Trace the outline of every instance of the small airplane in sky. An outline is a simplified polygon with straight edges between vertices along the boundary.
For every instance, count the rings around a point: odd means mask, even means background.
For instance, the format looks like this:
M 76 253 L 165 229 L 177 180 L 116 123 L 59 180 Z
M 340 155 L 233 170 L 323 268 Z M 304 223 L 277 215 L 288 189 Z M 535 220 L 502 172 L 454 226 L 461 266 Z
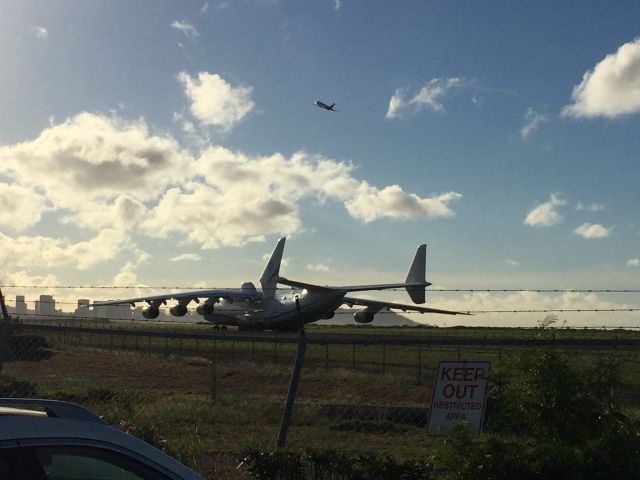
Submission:
M 401 283 L 343 286 L 322 286 L 288 279 L 280 276 L 280 267 L 286 238 L 280 238 L 260 278 L 261 292 L 250 282 L 243 283 L 239 289 L 213 289 L 173 293 L 101 302 L 94 302 L 94 306 L 134 304 L 143 302 L 148 305 L 141 311 L 145 319 L 156 319 L 160 313 L 160 307 L 171 300 L 177 302 L 168 309 L 174 317 L 181 317 L 187 314 L 189 305 L 192 301 L 198 304 L 196 311 L 205 320 L 219 326 L 236 326 L 243 330 L 296 330 L 300 320 L 306 324 L 322 319 L 331 319 L 341 305 L 366 307 L 353 313 L 356 323 L 371 323 L 376 313 L 384 309 L 456 315 L 470 313 L 430 308 L 421 306 L 358 298 L 347 296 L 349 292 L 404 288 L 415 303 L 425 303 L 425 288 L 432 284 L 425 280 L 426 264 L 426 243 L 418 247 L 405 281 Z M 292 290 L 278 291 L 277 284 L 289 285 Z
M 323 101 L 316 100 L 314 103 L 314 105 L 329 111 L 338 111 L 334 109 L 335 103 L 333 103 L 330 105 L 328 105 L 322 102 Z

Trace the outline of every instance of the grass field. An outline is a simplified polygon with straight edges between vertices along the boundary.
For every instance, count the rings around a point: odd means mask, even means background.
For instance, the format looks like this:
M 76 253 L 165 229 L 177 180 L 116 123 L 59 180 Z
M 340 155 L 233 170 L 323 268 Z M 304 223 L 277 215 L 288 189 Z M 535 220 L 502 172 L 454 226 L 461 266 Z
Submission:
M 270 449 L 274 447 L 297 345 L 227 340 L 178 340 L 170 338 L 128 336 L 124 331 L 118 335 L 46 333 L 49 354 L 42 358 L 5 361 L 2 372 L 2 395 L 48 397 L 76 401 L 102 415 L 112 424 L 134 426 L 136 435 L 156 444 L 166 444 L 169 452 L 211 478 L 241 478 L 242 473 L 235 470 L 242 452 L 251 449 Z M 503 370 L 525 349 L 539 347 L 487 346 L 433 348 L 417 345 L 330 345 L 314 344 L 308 346 L 287 446 L 294 449 L 331 448 L 349 451 L 371 451 L 406 459 L 426 458 L 438 440 L 425 434 L 426 409 L 429 403 L 434 373 L 438 361 L 460 358 L 491 361 L 493 386 L 500 384 Z M 640 371 L 638 346 L 615 348 L 564 347 L 577 365 L 588 365 L 606 358 L 620 362 L 623 384 L 615 396 L 627 412 L 635 413 L 640 407 Z M 541 333 L 534 330 L 310 327 L 309 334 L 336 333 L 378 335 L 446 335 L 482 338 L 531 338 Z M 637 338 L 637 332 L 559 330 L 553 334 L 567 338 Z M 160 325 L 160 329 L 195 328 Z

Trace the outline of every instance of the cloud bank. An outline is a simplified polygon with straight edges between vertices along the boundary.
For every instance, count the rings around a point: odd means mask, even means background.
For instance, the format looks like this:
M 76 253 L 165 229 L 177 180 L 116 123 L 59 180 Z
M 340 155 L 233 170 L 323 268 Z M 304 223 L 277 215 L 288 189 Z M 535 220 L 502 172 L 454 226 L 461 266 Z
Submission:
M 250 156 L 214 144 L 195 152 L 186 151 L 172 136 L 153 132 L 144 120 L 126 120 L 118 117 L 83 112 L 61 123 L 50 125 L 33 139 L 0 148 L 0 206 L 7 212 L 0 221 L 0 261 L 14 268 L 67 267 L 82 270 L 113 259 L 122 251 L 135 251 L 138 239 L 169 239 L 181 245 L 192 244 L 204 249 L 243 245 L 248 242 L 261 241 L 268 235 L 289 235 L 303 229 L 302 202 L 343 205 L 347 214 L 356 221 L 367 223 L 382 219 L 432 219 L 452 216 L 451 203 L 461 197 L 460 193 L 451 192 L 425 197 L 404 190 L 398 185 L 378 187 L 356 177 L 352 163 L 300 152 L 287 157 L 279 153 Z M 43 233 L 56 222 L 72 233 L 73 238 L 58 238 Z M 172 261 L 194 261 L 196 254 L 174 257 Z M 48 214 L 48 226 L 41 225 L 44 212 Z

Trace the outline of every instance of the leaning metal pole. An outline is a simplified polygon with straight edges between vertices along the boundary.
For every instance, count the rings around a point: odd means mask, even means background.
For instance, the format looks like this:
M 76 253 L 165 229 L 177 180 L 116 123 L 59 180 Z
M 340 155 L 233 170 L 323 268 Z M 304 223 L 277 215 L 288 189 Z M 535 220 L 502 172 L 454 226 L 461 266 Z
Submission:
M 299 299 L 296 297 L 296 307 L 298 315 L 298 346 L 286 401 L 282 417 L 280 429 L 277 440 L 276 447 L 280 448 L 285 446 L 288 431 L 295 402 L 296 394 L 306 349 L 306 340 L 304 332 L 304 326 L 301 313 Z
M 11 325 L 10 324 L 10 320 L 4 299 L 1 289 L 0 290 L 0 305 L 2 312 L 3 323 L 0 326 L 0 374 L 1 374 L 5 357 L 7 352 L 10 332 Z

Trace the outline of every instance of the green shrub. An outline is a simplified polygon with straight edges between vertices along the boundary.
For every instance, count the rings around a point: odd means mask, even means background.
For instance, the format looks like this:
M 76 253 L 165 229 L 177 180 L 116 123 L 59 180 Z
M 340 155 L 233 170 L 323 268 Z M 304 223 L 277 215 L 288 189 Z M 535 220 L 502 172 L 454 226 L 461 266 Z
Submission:
M 244 456 L 243 464 L 252 477 L 259 480 L 289 479 L 334 480 L 429 480 L 432 470 L 431 466 L 428 462 L 414 461 L 400 462 L 390 456 L 381 456 L 373 453 L 355 454 L 330 450 L 323 451 L 313 450 L 308 451 L 304 454 L 283 450 L 277 450 L 273 452 L 251 451 Z
M 33 398 L 38 396 L 38 392 L 36 384 L 34 383 L 5 376 L 1 376 L 0 379 L 0 397 L 14 397 Z
M 306 478 L 304 472 L 302 460 L 299 454 L 292 452 L 280 450 L 270 452 L 254 451 L 246 453 L 243 462 L 246 467 L 248 472 L 256 479 L 261 480 L 276 480 L 280 479 L 301 480 Z
M 469 426 L 464 424 L 456 425 L 448 431 L 433 458 L 440 478 L 447 480 L 463 480 L 540 479 L 544 478 L 580 480 L 613 478 L 627 480 L 640 479 L 640 422 L 626 417 L 616 409 L 613 393 L 620 385 L 620 362 L 615 358 L 602 358 L 593 364 L 580 364 L 558 346 L 553 345 L 548 347 L 526 350 L 505 369 L 500 370 L 500 382 L 493 382 L 490 389 L 484 436 L 475 437 Z M 542 322 L 537 336 L 554 339 L 556 334 L 552 326 L 556 319 L 550 318 Z

